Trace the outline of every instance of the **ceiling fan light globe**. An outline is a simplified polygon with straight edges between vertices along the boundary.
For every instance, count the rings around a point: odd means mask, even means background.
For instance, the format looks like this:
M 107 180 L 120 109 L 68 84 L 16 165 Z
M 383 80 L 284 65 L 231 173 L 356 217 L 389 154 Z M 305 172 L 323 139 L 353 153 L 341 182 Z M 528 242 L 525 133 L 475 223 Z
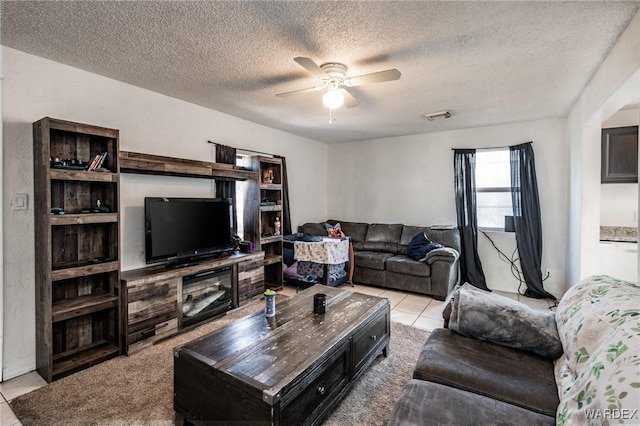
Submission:
M 335 109 L 341 107 L 344 103 L 344 95 L 338 90 L 330 90 L 324 94 L 322 98 L 324 106 L 330 109 Z

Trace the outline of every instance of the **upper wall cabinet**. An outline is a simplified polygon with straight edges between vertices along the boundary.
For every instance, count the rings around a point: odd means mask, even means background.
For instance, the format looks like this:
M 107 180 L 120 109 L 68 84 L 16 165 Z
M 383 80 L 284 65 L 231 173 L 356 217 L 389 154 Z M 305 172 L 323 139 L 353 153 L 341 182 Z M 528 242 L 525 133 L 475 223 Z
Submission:
M 630 127 L 607 128 L 602 130 L 602 134 L 601 147 L 602 151 L 601 158 L 601 183 L 638 183 L 638 126 L 628 126 Z

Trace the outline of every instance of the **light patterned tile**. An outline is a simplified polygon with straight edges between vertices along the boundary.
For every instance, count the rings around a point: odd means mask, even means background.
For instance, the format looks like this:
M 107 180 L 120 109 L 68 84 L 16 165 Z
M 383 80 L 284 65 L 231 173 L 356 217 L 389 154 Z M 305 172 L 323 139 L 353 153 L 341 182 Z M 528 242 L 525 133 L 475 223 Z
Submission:
M 20 425 L 20 421 L 15 415 L 7 402 L 2 402 L 0 405 L 0 425 L 5 426 L 11 426 Z
M 32 391 L 46 385 L 46 382 L 34 371 L 0 383 L 0 391 L 6 400 L 10 401 L 14 398 Z
M 501 296 L 505 297 L 518 301 L 518 296 L 520 296 L 516 293 L 507 292 L 495 290 L 492 290 L 492 292 Z
M 433 299 L 429 304 L 423 311 L 421 314 L 421 316 L 442 320 L 442 312 L 446 306 L 445 302 Z
M 421 301 L 416 301 L 408 300 L 408 296 L 396 305 L 393 309 L 409 313 L 416 314 L 420 315 L 425 308 L 426 308 L 430 301 L 425 300 Z
M 519 297 L 519 301 L 533 309 L 545 310 L 549 310 L 550 307 L 553 306 L 553 302 L 548 299 L 537 299 L 521 295 Z
M 410 326 L 418 319 L 419 315 L 398 311 L 394 309 L 391 312 L 390 320 L 399 323 Z
M 359 284 L 355 284 L 353 291 L 354 291 L 365 294 L 376 296 L 380 296 L 385 290 L 380 288 L 361 285 Z
M 435 329 L 443 327 L 443 319 L 438 320 L 430 317 L 421 316 L 416 319 L 417 320 L 413 323 L 413 327 L 425 330 L 432 331 Z
M 432 297 L 424 295 L 410 293 L 406 296 L 405 300 L 407 301 L 414 302 L 427 302 L 427 304 L 433 300 L 434 300 Z
M 392 309 L 405 299 L 407 295 L 407 293 L 405 293 L 393 290 L 385 290 L 378 296 L 381 297 L 388 298 Z
M 297 292 L 297 288 L 293 286 L 288 285 L 284 285 L 282 289 L 277 292 L 280 293 L 289 297 L 294 296 Z

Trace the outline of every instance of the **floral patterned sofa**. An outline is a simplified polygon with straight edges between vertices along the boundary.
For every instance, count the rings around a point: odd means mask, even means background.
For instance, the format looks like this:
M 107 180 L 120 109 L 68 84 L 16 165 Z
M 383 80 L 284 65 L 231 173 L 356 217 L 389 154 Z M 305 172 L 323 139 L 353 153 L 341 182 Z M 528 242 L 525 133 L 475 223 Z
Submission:
M 434 330 L 423 347 L 412 378 L 404 388 L 387 425 L 486 424 L 530 424 L 569 425 L 640 424 L 640 285 L 604 276 L 592 276 L 571 287 L 562 298 L 555 313 L 540 311 L 541 316 L 551 316 L 551 329 L 555 324 L 554 338 L 562 344 L 557 357 L 541 356 L 528 350 L 516 349 L 522 345 L 520 333 L 512 333 L 513 341 L 500 344 L 460 334 L 445 328 Z M 513 302 L 504 302 L 505 310 L 493 309 L 490 316 L 506 315 L 515 327 L 525 327 L 520 316 L 512 314 Z M 445 311 L 445 319 L 451 319 L 456 314 Z

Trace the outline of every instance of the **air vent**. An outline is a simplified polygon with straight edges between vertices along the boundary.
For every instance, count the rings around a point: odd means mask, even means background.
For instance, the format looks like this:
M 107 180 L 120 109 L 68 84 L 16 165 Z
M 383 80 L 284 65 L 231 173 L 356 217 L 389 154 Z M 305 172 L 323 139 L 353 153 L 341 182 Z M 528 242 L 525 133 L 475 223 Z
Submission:
M 449 112 L 451 111 L 441 111 L 429 113 L 425 113 L 420 116 L 424 119 L 425 119 L 429 121 L 433 121 L 439 119 L 447 119 L 451 117 L 453 115 Z

